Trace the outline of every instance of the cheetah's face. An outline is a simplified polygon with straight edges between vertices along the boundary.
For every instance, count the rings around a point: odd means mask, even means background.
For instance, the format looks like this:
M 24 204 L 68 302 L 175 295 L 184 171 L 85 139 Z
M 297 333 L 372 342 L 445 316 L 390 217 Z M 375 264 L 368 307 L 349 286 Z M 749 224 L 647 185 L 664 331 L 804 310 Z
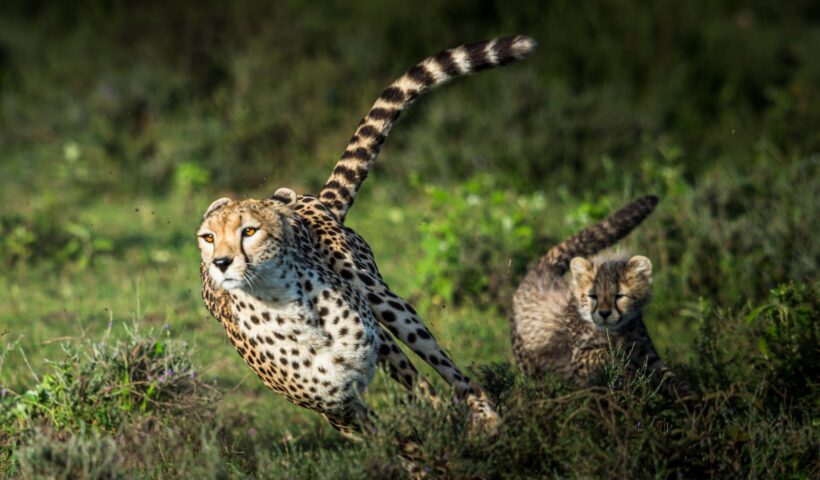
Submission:
M 625 261 L 608 261 L 600 263 L 594 263 L 580 257 L 573 258 L 570 265 L 572 276 L 572 293 L 576 300 L 579 313 L 583 319 L 592 323 L 599 329 L 618 329 L 640 315 L 643 308 L 649 301 L 652 265 L 649 259 L 643 256 L 634 256 Z
M 292 206 L 295 201 L 295 194 L 290 189 L 279 189 L 271 200 L 247 200 L 239 201 L 223 198 L 212 203 L 205 213 L 203 222 L 197 233 L 201 258 L 217 286 L 228 290 L 235 289 L 251 290 L 281 264 L 281 255 L 293 237 L 290 220 L 293 214 Z

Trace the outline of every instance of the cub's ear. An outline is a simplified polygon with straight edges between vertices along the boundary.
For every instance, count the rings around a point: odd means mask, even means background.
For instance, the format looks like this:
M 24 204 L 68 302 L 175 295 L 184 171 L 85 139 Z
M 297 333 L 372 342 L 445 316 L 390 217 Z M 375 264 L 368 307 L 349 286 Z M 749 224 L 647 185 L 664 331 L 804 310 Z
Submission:
M 203 219 L 207 218 L 210 215 L 215 211 L 223 207 L 231 202 L 231 198 L 223 197 L 213 202 L 207 209 L 203 216 Z
M 571 260 L 570 265 L 570 269 L 572 273 L 573 278 L 586 276 L 590 274 L 593 267 L 591 263 L 587 259 L 580 257 L 576 257 Z
M 284 187 L 278 189 L 271 198 L 272 199 L 280 202 L 285 205 L 290 205 L 296 202 L 296 193 L 291 189 Z
M 627 263 L 627 270 L 630 276 L 643 276 L 648 279 L 651 279 L 652 271 L 652 265 L 650 260 L 644 256 L 632 256 Z

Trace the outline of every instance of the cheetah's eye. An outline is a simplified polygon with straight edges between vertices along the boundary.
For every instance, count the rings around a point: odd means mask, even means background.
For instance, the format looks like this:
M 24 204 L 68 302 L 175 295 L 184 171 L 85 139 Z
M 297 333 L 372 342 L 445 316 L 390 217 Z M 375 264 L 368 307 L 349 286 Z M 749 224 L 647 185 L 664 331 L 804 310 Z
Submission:
M 254 235 L 257 231 L 257 228 L 252 227 L 248 227 L 244 229 L 242 233 L 243 237 L 250 237 Z
M 621 299 L 628 298 L 629 298 L 629 296 L 625 294 L 616 294 L 615 297 L 616 301 Z
M 595 301 L 597 301 L 597 295 L 593 294 L 588 294 L 587 297 L 592 300 Z
M 208 243 L 211 244 L 214 242 L 214 236 L 211 234 L 204 234 L 200 236 L 200 237 Z

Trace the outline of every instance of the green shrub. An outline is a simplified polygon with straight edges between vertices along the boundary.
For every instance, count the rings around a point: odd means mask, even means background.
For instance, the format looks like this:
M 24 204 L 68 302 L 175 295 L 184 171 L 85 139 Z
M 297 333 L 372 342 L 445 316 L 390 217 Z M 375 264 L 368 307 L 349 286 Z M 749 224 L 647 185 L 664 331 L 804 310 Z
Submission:
M 505 189 L 490 175 L 479 175 L 456 187 L 444 188 L 429 185 L 425 186 L 425 192 L 431 199 L 430 213 L 419 227 L 423 255 L 416 265 L 422 283 L 431 292 L 433 303 L 475 301 L 486 304 L 502 300 L 511 290 L 511 276 L 518 276 L 536 257 L 536 218 L 547 214 L 547 204 L 543 194 L 520 195 Z
M 816 366 L 820 364 L 820 324 L 817 320 L 820 313 L 820 282 L 811 285 L 793 284 L 781 286 L 771 291 L 769 302 L 756 308 L 748 314 L 747 319 L 756 335 L 757 345 L 762 356 L 755 361 L 756 368 L 761 371 L 771 396 L 777 396 L 775 405 L 811 414 L 815 418 L 820 412 L 820 386 Z

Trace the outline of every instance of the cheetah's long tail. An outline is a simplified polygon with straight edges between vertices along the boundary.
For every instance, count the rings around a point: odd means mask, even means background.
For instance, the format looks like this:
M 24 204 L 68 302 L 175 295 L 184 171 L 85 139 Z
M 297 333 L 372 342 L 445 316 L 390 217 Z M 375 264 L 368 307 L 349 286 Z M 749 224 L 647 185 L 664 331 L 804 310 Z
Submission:
M 319 198 L 336 216 L 340 222 L 344 221 L 346 214 L 352 205 L 356 194 L 367 175 L 392 127 L 402 113 L 424 92 L 453 78 L 508 64 L 521 59 L 534 50 L 536 43 L 532 38 L 521 35 L 504 37 L 462 45 L 443 51 L 416 64 L 384 90 L 359 125 L 332 173 L 319 194 Z
M 654 210 L 659 200 L 657 196 L 649 195 L 635 200 L 606 218 L 602 221 L 585 229 L 563 242 L 551 248 L 540 260 L 537 268 L 542 271 L 549 271 L 561 276 L 566 272 L 572 259 L 577 256 L 591 256 L 608 247 L 613 245 L 626 236 L 646 219 Z

